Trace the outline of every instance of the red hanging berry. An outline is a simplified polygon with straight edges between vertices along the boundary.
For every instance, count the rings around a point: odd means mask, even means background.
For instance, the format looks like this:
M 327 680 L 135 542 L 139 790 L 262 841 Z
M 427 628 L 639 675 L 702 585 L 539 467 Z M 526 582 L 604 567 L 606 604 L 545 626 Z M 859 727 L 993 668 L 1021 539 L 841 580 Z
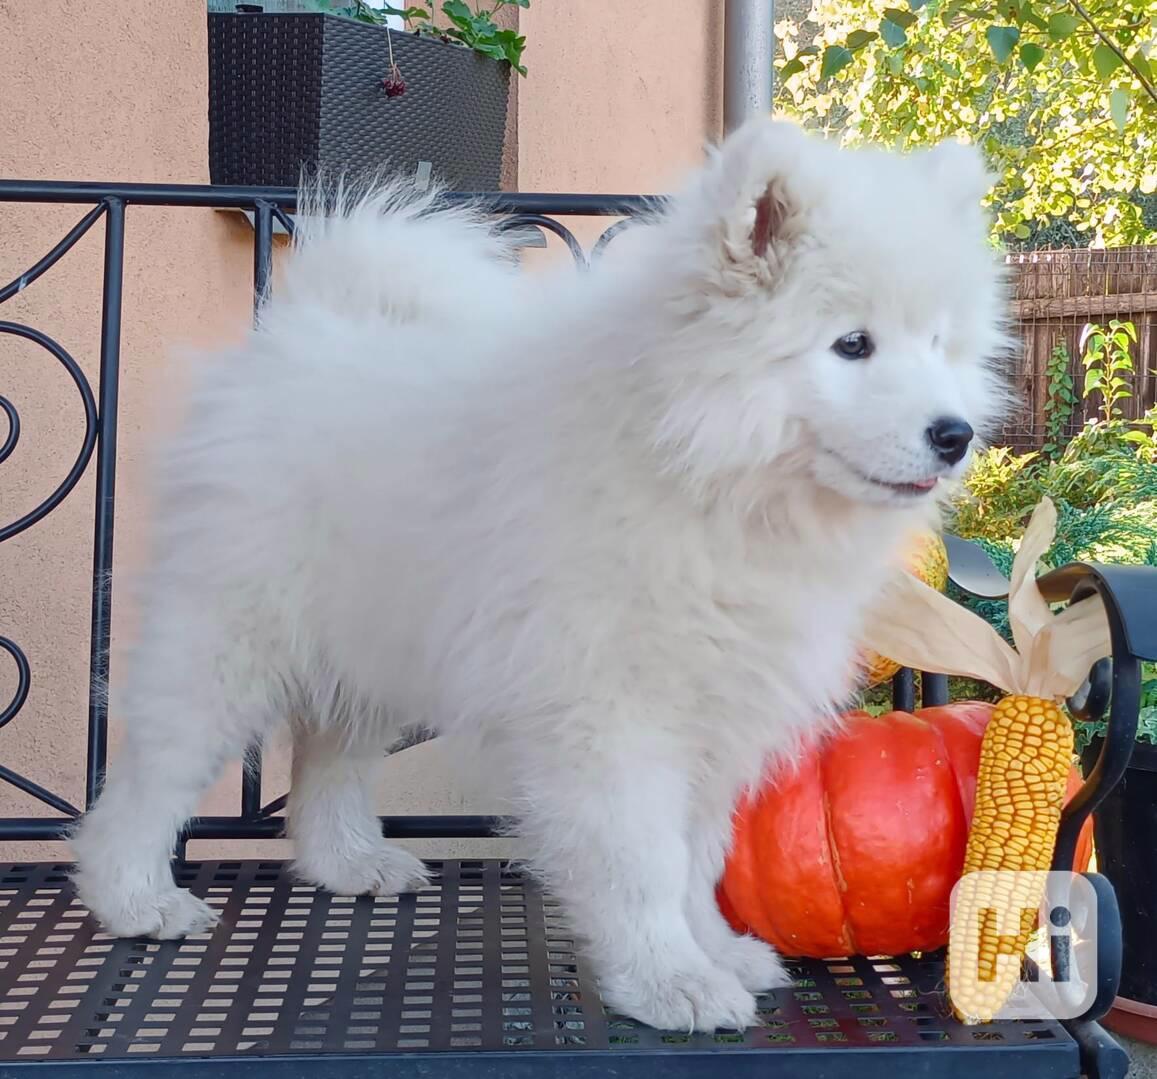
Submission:
M 392 98 L 399 96 L 405 93 L 406 89 L 406 84 L 397 65 L 391 62 L 391 71 L 382 79 L 381 84 L 386 93 L 387 97 Z
M 387 24 L 386 31 L 387 43 L 389 50 L 390 71 L 382 80 L 382 86 L 388 98 L 395 98 L 405 93 L 406 86 L 399 68 L 395 61 L 392 45 L 392 35 Z

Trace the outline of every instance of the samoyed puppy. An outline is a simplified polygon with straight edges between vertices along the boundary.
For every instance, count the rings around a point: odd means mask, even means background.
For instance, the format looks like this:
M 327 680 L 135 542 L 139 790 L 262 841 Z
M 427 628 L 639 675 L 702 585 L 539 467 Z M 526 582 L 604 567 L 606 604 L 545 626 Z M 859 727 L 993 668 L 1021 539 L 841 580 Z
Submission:
M 975 151 L 955 144 L 908 155 L 840 147 L 762 118 L 727 139 L 676 197 L 590 273 L 523 273 L 486 218 L 394 187 L 305 218 L 296 250 L 249 340 L 206 372 L 163 464 L 141 630 L 113 705 L 127 732 L 101 797 L 74 835 L 79 896 L 111 934 L 168 939 L 207 929 L 214 912 L 174 883 L 169 860 L 177 834 L 225 763 L 288 723 L 296 757 L 287 819 L 300 877 L 339 894 L 391 894 L 423 885 L 423 864 L 382 837 L 373 802 L 375 767 L 387 746 L 412 727 L 459 737 L 459 755 L 511 796 L 530 863 L 563 903 L 610 1006 L 660 1029 L 744 1028 L 755 1020 L 755 994 L 789 981 L 771 947 L 731 931 L 714 903 L 736 796 L 773 761 L 832 724 L 852 685 L 860 618 L 897 563 L 904 536 L 934 520 L 944 491 L 1001 412 L 1004 295 L 980 203 L 989 181 Z

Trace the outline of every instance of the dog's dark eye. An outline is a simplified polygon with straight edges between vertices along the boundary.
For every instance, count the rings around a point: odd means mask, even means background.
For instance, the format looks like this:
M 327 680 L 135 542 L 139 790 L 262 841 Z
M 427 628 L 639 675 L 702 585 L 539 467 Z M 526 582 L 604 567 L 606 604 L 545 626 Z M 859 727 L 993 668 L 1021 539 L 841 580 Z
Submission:
M 832 344 L 832 350 L 842 357 L 848 359 L 865 359 L 872 355 L 875 350 L 875 345 L 869 334 L 864 331 L 856 331 L 843 336 Z

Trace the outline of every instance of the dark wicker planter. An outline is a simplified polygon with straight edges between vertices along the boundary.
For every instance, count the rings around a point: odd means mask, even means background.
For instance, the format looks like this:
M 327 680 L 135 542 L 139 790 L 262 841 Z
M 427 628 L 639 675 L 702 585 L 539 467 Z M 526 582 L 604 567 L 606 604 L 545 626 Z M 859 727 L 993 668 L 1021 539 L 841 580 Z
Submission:
M 322 14 L 209 14 L 210 177 L 214 184 L 296 186 L 302 166 L 357 172 L 387 168 L 410 174 L 427 161 L 435 176 L 456 190 L 490 191 L 499 189 L 510 75 L 509 67 L 465 48 L 396 31 L 392 33 L 393 52 L 408 87 L 403 95 L 389 99 L 380 82 L 390 69 L 386 29 Z

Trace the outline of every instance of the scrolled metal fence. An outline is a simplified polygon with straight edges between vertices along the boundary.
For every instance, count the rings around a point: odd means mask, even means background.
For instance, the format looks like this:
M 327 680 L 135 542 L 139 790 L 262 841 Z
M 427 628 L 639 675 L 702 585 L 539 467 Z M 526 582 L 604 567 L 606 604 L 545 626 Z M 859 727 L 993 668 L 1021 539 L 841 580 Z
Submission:
M 107 687 L 113 591 L 111 586 L 115 514 L 117 425 L 127 208 L 134 206 L 239 210 L 253 213 L 253 285 L 255 314 L 271 286 L 275 223 L 288 233 L 293 233 L 297 194 L 293 189 L 161 184 L 113 184 L 0 180 L 0 203 L 90 206 L 76 224 L 44 255 L 0 289 L 0 306 L 25 291 L 51 271 L 99 221 L 105 224 L 99 360 L 95 387 L 71 353 L 47 332 L 21 322 L 0 320 L 0 335 L 25 339 L 45 351 L 66 371 L 79 396 L 84 425 L 79 450 L 52 493 L 14 521 L 0 524 L 0 544 L 34 527 L 63 503 L 92 465 L 95 469 L 88 705 L 85 771 L 85 806 L 91 805 L 100 789 L 107 762 L 108 732 Z M 558 237 L 580 268 L 586 268 L 635 217 L 655 207 L 659 200 L 648 196 L 604 195 L 496 194 L 478 196 L 446 194 L 447 202 L 477 201 L 496 218 L 499 231 L 536 228 Z M 185 839 L 270 839 L 283 834 L 285 795 L 263 804 L 261 766 L 256 757 L 243 774 L 237 815 L 194 818 L 187 830 Z M 0 840 L 61 839 L 81 811 L 65 798 L 10 768 L 0 764 L 0 780 L 54 809 L 56 817 L 0 817 Z M 383 827 L 388 835 L 413 838 L 475 837 L 495 834 L 496 820 L 479 816 L 383 817 Z M 0 731 L 17 717 L 27 702 L 35 667 L 17 642 L 0 635 L 0 648 L 16 666 L 16 687 L 9 701 L 0 706 Z M 21 439 L 21 418 L 14 403 L 0 392 L 0 408 L 8 427 L 0 447 L 0 466 L 10 460 Z M 587 251 L 563 219 L 617 217 Z

